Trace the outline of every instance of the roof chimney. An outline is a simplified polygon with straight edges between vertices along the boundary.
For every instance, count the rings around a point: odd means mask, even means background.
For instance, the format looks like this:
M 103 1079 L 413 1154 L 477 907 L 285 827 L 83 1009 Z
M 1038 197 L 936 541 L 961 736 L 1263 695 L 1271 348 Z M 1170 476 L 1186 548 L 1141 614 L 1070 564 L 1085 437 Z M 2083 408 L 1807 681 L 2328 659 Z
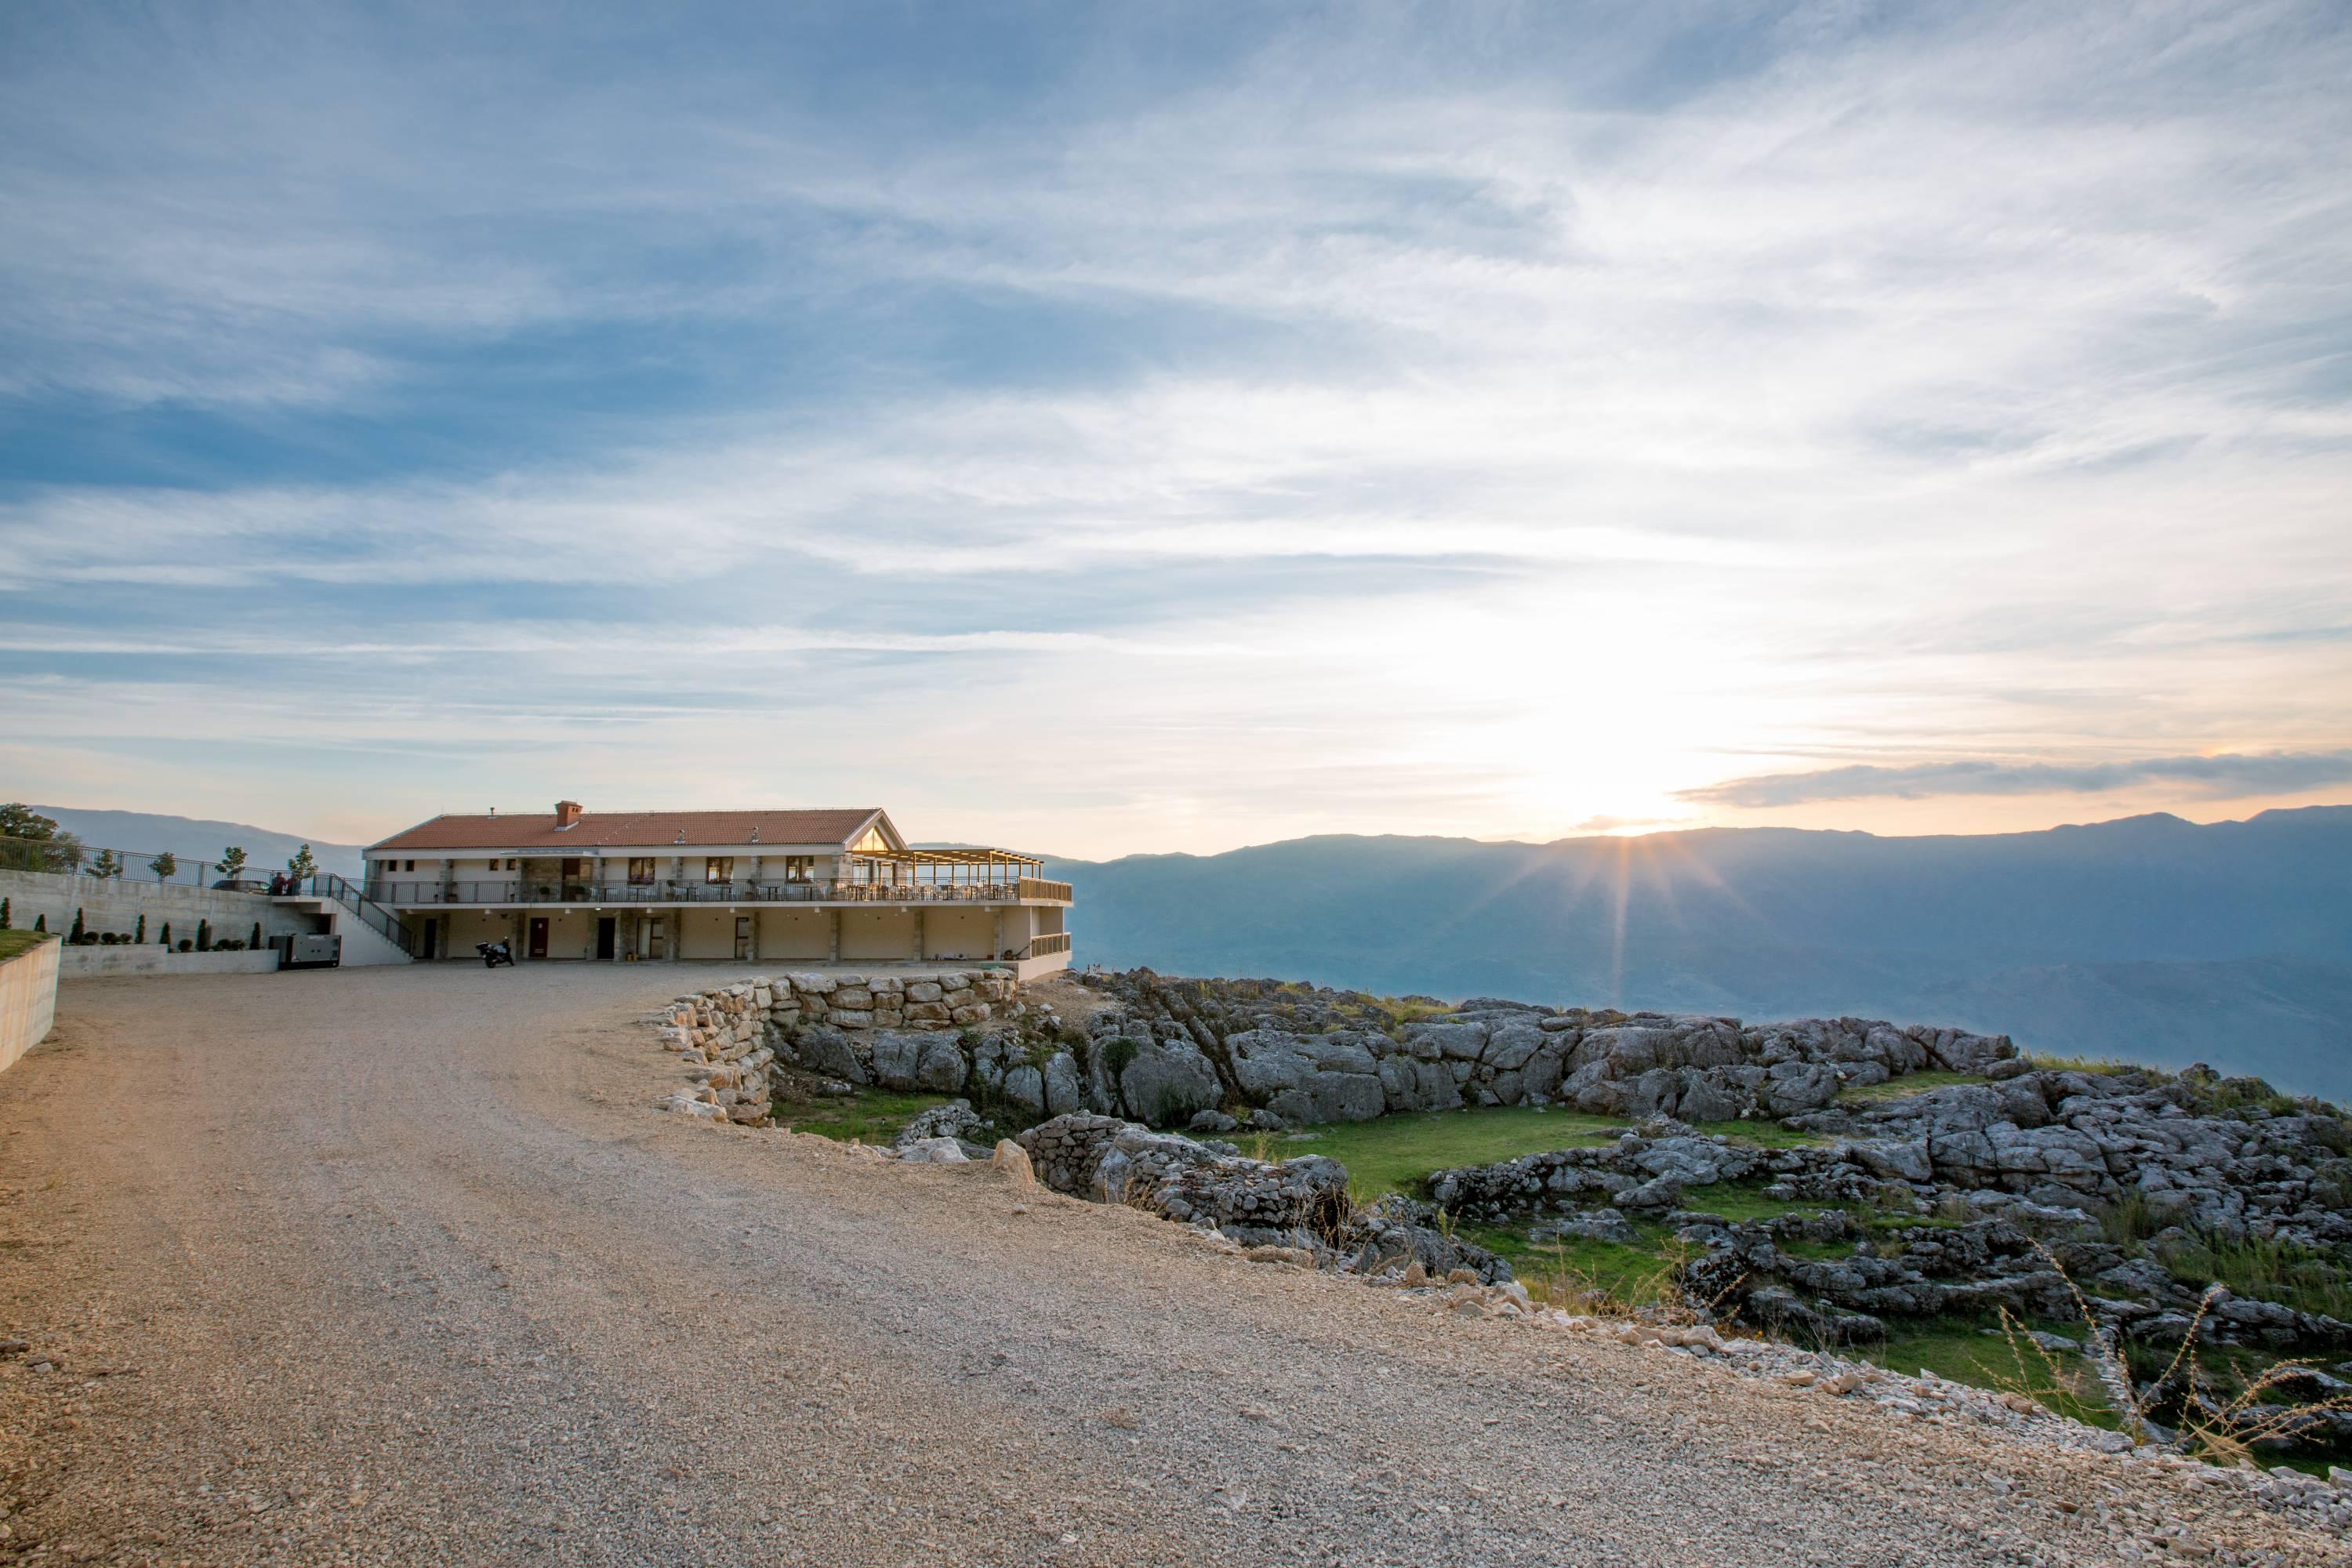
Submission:
M 569 829 L 577 824 L 582 815 L 582 807 L 577 801 L 563 800 L 555 804 L 556 824 L 558 830 Z

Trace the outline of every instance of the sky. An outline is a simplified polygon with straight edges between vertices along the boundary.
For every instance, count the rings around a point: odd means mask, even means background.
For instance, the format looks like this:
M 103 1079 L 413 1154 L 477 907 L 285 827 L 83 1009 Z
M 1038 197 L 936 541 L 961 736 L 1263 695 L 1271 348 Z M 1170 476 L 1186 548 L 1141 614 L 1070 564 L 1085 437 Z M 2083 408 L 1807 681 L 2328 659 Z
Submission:
M 2167 810 L 2202 821 L 2352 796 L 2352 25 L 2340 5 L 917 5 L 8 8 L 0 14 L 0 797 L 222 818 L 362 842 L 442 810 L 884 805 L 908 835 L 1081 857 L 1227 847 L 1325 831 L 1534 838 L 1716 824 L 1981 833 Z

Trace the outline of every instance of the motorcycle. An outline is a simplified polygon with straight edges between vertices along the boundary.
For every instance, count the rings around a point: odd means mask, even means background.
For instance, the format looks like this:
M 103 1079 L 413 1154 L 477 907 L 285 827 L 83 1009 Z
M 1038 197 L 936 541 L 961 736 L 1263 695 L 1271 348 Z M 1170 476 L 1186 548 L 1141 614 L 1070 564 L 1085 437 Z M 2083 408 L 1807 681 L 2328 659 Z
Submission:
M 511 967 L 514 962 L 509 946 L 506 942 L 483 942 L 476 944 L 478 953 L 481 955 L 487 968 L 493 969 L 502 963 Z

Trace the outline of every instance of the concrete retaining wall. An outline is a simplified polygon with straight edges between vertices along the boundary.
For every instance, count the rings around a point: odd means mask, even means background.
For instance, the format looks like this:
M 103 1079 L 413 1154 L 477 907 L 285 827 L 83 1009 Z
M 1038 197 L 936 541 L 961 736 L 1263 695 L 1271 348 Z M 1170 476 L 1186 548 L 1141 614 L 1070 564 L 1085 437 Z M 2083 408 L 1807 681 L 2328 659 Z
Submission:
M 279 956 L 274 949 L 180 953 L 153 943 L 68 947 L 63 950 L 58 977 L 68 980 L 121 975 L 181 975 L 276 972 Z
M 28 1049 L 47 1037 L 52 1026 L 61 943 L 50 940 L 0 963 L 0 1069 L 5 1069 Z
M 174 939 L 194 939 L 199 921 L 209 921 L 216 935 L 226 939 L 247 939 L 255 921 L 261 922 L 265 942 L 280 935 L 309 933 L 316 923 L 301 911 L 279 907 L 265 895 L 196 888 L 193 886 L 0 869 L 0 895 L 8 898 L 13 926 L 31 930 L 37 917 L 46 917 L 48 932 L 62 936 L 69 931 L 77 909 L 82 910 L 88 930 L 134 935 L 141 915 L 146 916 L 148 940 L 159 941 L 163 923 L 171 923 Z

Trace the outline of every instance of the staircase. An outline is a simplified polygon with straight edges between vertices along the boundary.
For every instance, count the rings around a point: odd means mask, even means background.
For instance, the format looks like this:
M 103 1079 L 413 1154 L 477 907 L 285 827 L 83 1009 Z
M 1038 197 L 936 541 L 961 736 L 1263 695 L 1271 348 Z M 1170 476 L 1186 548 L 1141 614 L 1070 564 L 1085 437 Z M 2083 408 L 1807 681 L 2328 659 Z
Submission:
M 341 963 L 345 967 L 412 962 L 411 939 L 403 923 L 389 909 L 365 897 L 356 887 L 340 875 L 320 874 L 309 879 L 303 890 L 289 896 L 295 901 L 319 906 L 310 912 L 331 916 L 333 931 L 343 938 Z

